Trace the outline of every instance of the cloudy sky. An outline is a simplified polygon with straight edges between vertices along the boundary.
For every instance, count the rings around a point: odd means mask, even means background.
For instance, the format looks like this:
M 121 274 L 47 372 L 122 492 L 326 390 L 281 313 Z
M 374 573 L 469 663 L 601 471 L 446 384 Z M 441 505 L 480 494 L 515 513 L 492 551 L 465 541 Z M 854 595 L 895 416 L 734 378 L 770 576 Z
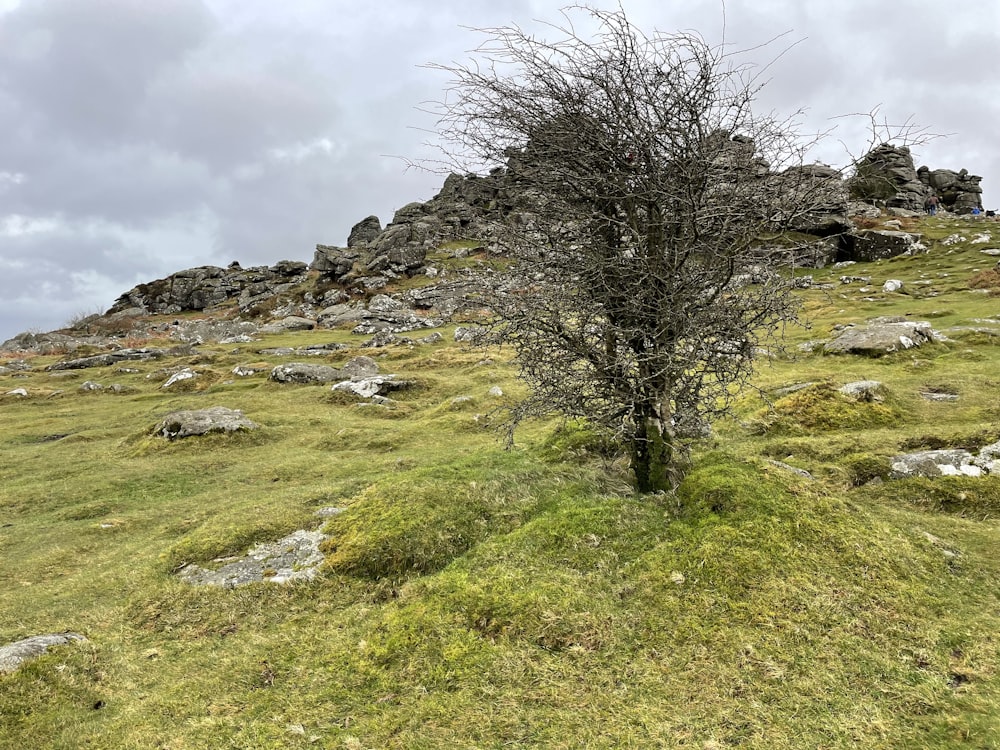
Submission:
M 386 223 L 399 206 L 432 197 L 444 179 L 441 175 L 406 169 L 406 159 L 428 158 L 433 119 L 419 110 L 420 103 L 441 98 L 447 79 L 421 64 L 467 59 L 480 38 L 465 28 L 556 21 L 563 3 L 532 0 L 349 0 L 0 0 L 0 342 L 22 330 L 52 330 L 78 314 L 102 311 L 131 286 L 197 265 L 269 265 L 281 259 L 310 260 L 315 243 L 344 244 L 351 225 L 373 212 Z M 709 41 L 749 48 L 790 32 L 755 56 L 763 64 L 796 41 L 771 67 L 761 106 L 786 111 L 807 107 L 807 125 L 817 130 L 839 127 L 817 159 L 842 167 L 849 159 L 838 139 L 854 151 L 866 144 L 865 118 L 831 119 L 876 108 L 891 122 L 913 121 L 933 133 L 950 134 L 915 149 L 916 163 L 982 174 L 987 208 L 1000 203 L 1000 3 L 987 1 L 949 12 L 939 0 L 837 0 L 620 0 L 631 20 L 645 30 L 697 30 Z

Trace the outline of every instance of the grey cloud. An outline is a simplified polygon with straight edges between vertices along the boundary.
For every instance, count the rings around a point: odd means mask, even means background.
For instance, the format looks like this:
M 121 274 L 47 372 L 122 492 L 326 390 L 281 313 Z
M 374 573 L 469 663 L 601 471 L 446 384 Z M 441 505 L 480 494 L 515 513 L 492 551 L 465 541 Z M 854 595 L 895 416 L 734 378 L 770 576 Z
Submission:
M 174 64 L 206 38 L 213 20 L 198 0 L 47 0 L 27 3 L 0 18 L 0 80 L 51 133 L 99 143 L 112 142 L 128 132 L 149 84 L 166 66 Z

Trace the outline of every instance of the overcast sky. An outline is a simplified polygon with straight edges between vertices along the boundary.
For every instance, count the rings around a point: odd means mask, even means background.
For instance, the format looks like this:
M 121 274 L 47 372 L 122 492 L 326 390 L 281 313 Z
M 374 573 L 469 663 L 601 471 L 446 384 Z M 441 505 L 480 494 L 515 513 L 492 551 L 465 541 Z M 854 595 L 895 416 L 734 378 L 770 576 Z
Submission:
M 441 98 L 447 79 L 421 64 L 467 59 L 480 38 L 464 28 L 516 24 L 531 28 L 535 19 L 556 20 L 563 3 L 526 0 L 377 0 L 281 0 L 0 0 L 0 342 L 21 330 L 52 330 L 80 313 L 102 311 L 132 286 L 196 265 L 270 265 L 281 259 L 310 261 L 315 243 L 344 244 L 352 224 L 373 213 L 388 223 L 395 209 L 438 192 L 443 176 L 406 169 L 404 160 L 426 158 L 431 118 L 418 109 L 421 102 Z M 771 67 L 761 106 L 786 111 L 808 107 L 808 125 L 818 131 L 839 124 L 835 137 L 815 158 L 842 167 L 849 159 L 838 138 L 854 151 L 867 142 L 863 119 L 833 120 L 836 115 L 880 110 L 893 123 L 909 119 L 935 133 L 951 134 L 915 149 L 916 163 L 982 174 L 987 208 L 1000 201 L 1000 2 L 970 3 L 953 11 L 938 0 L 725 0 L 621 0 L 632 21 L 645 30 L 697 30 L 709 41 L 751 47 L 790 32 L 755 57 L 762 64 L 797 40 Z

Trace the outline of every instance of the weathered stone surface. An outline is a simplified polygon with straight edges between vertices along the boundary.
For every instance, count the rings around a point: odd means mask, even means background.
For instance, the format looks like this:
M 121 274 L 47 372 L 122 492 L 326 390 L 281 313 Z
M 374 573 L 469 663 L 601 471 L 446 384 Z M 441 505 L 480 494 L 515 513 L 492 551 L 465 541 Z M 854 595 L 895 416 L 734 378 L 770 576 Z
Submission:
M 478 326 L 472 326 L 468 327 L 460 326 L 454 330 L 454 340 L 457 342 L 475 344 L 483 340 L 487 333 L 486 329 Z
M 317 318 L 317 323 L 321 326 L 327 328 L 333 328 L 346 323 L 355 323 L 365 318 L 368 314 L 364 307 L 359 304 L 345 303 L 340 303 L 324 309 L 320 312 Z
M 170 388 L 182 382 L 195 379 L 199 376 L 198 373 L 190 368 L 184 368 L 174 373 L 162 384 L 161 388 L 165 389 Z
M 838 389 L 839 392 L 857 401 L 868 402 L 876 402 L 884 400 L 884 392 L 883 385 L 880 381 L 872 380 L 864 380 L 848 383 Z
M 275 382 L 308 384 L 313 383 L 325 383 L 342 378 L 344 374 L 339 370 L 330 366 L 317 364 L 303 363 L 289 363 L 275 366 L 268 377 Z
M 349 234 L 347 242 L 348 248 L 353 248 L 360 245 L 369 243 L 376 239 L 382 231 L 380 219 L 374 215 L 370 215 L 353 226 Z
M 408 388 L 414 385 L 413 381 L 401 380 L 392 374 L 386 374 L 340 382 L 333 385 L 331 390 L 335 391 L 352 393 L 363 398 L 372 398 L 376 396 L 387 396 L 392 392 Z
M 279 320 L 263 325 L 259 329 L 261 333 L 270 334 L 277 334 L 292 331 L 313 330 L 316 326 L 316 321 L 306 318 L 298 316 L 288 316 Z
M 9 673 L 15 671 L 26 661 L 41 656 L 53 647 L 88 640 L 83 636 L 76 633 L 62 633 L 32 636 L 0 647 L 0 673 Z
M 973 463 L 973 455 L 967 451 L 956 449 L 952 450 L 933 450 L 895 456 L 891 460 L 890 478 L 897 479 L 919 476 L 926 477 L 953 476 L 968 476 L 977 477 L 983 475 L 983 469 Z
M 319 544 L 328 537 L 319 531 L 298 530 L 275 542 L 256 545 L 243 557 L 217 560 L 223 564 L 218 570 L 212 570 L 193 564 L 187 565 L 178 572 L 179 578 L 194 585 L 209 585 L 231 588 L 255 582 L 286 583 L 312 580 L 318 573 L 318 568 L 324 559 Z
M 372 377 L 379 373 L 379 367 L 376 361 L 370 357 L 364 356 L 358 356 L 351 359 L 342 366 L 341 372 L 352 379 Z
M 826 343 L 823 348 L 826 353 L 846 353 L 879 356 L 893 352 L 913 348 L 935 340 L 935 335 L 929 323 L 925 321 L 885 320 L 876 319 L 864 327 L 848 327 L 833 340 Z
M 336 280 L 341 280 L 350 273 L 361 257 L 360 252 L 351 249 L 325 245 L 316 245 L 313 262 L 311 268 Z
M 172 338 L 194 345 L 210 342 L 229 343 L 246 343 L 252 341 L 258 333 L 258 327 L 255 323 L 248 321 L 216 320 L 203 319 L 205 320 L 179 321 L 172 325 L 169 334 Z
M 872 230 L 864 230 L 853 234 L 853 250 L 851 259 L 860 262 L 869 262 L 923 251 L 927 249 L 920 243 L 921 235 L 898 231 Z
M 155 434 L 171 440 L 203 435 L 215 432 L 231 433 L 230 432 L 258 429 L 258 425 L 245 417 L 242 411 L 218 406 L 197 410 L 184 410 L 167 414 L 154 428 Z
M 899 292 L 903 289 L 904 283 L 900 280 L 894 279 L 890 279 L 883 283 L 882 288 L 884 292 L 891 293 Z
M 157 349 L 135 348 L 137 349 L 124 349 L 55 363 L 46 367 L 47 371 L 79 369 L 108 366 L 123 361 L 143 361 L 160 358 L 166 354 L 165 350 Z

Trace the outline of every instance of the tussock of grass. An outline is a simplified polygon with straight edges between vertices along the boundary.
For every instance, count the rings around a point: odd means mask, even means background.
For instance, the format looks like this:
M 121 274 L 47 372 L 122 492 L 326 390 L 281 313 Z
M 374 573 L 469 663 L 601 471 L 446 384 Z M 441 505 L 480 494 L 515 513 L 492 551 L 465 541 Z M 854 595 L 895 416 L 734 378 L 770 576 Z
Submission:
M 903 412 L 888 398 L 884 401 L 859 401 L 838 392 L 837 387 L 830 383 L 819 383 L 776 400 L 772 406 L 758 413 L 754 428 L 764 433 L 805 434 L 813 431 L 856 430 L 872 429 L 897 424 L 903 420 Z

